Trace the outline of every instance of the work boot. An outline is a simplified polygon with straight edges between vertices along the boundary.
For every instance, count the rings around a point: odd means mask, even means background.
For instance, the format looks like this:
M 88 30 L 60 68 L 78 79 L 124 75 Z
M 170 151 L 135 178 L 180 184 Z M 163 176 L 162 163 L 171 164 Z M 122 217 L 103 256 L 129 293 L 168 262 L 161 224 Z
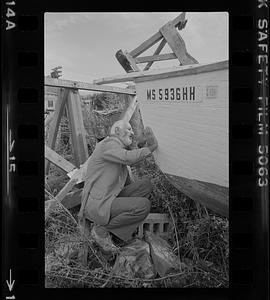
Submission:
M 104 237 L 97 234 L 95 225 L 92 229 L 91 232 L 91 236 L 94 240 L 101 248 L 104 252 L 114 252 L 114 253 L 119 251 L 119 249 L 118 247 L 114 245 L 112 241 L 109 233 L 107 231 Z

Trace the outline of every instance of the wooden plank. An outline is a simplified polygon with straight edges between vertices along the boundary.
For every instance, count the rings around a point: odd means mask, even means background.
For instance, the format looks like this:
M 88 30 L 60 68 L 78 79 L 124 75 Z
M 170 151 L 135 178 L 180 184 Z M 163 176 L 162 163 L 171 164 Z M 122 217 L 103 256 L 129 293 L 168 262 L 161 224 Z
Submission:
M 187 20 L 185 20 L 185 17 L 186 13 L 184 12 L 182 13 L 174 19 L 171 22 L 174 27 L 178 27 L 179 30 L 183 29 L 185 27 Z
M 81 262 L 82 266 L 87 267 L 88 248 L 89 247 L 87 241 L 85 241 L 82 246 L 83 247 L 80 247 L 78 255 L 78 260 Z M 79 226 L 81 234 L 86 237 L 89 237 L 91 232 L 87 225 L 86 219 L 84 218 L 79 222 Z
M 55 144 L 58 131 L 61 119 L 65 105 L 68 93 L 68 89 L 61 89 L 59 95 L 58 99 L 56 103 L 56 106 L 52 121 L 51 122 L 48 134 L 48 140 L 47 144 L 52 150 L 55 146 Z M 45 162 L 45 173 L 48 175 L 50 162 L 48 160 L 46 161 Z
M 166 53 L 168 54 L 164 54 L 148 56 L 136 58 L 136 62 L 139 63 L 152 62 L 157 61 L 168 60 L 177 58 L 175 54 L 173 53 Z
M 130 64 L 134 71 L 140 71 L 140 69 L 136 64 L 136 62 L 134 58 L 126 51 L 124 51 L 124 56 L 125 54 L 126 58 Z
M 136 48 L 134 50 L 130 51 L 130 55 L 134 58 L 136 57 L 148 49 L 164 37 L 162 35 L 160 32 L 157 32 L 144 42 Z
M 124 69 L 127 73 L 132 72 L 134 71 L 127 58 L 121 49 L 117 51 L 115 55 L 116 58 L 120 64 Z
M 47 146 L 45 144 L 45 158 L 58 167 L 68 173 L 75 169 L 77 167 L 65 159 L 53 150 Z
M 76 81 L 58 79 L 45 77 L 45 85 L 58 87 L 74 89 L 78 90 L 88 90 L 104 92 L 109 92 L 123 94 L 134 95 L 136 92 L 132 89 L 126 89 L 110 86 L 103 85 L 103 86 L 98 85 L 94 84 Z
M 71 178 L 61 190 L 57 195 L 55 198 L 57 201 L 62 202 L 62 201 L 65 197 L 71 190 L 77 182 L 77 178 Z
M 67 104 L 67 108 L 70 127 L 72 143 L 73 152 L 76 166 L 78 167 L 86 161 L 88 157 L 88 151 L 86 141 L 84 124 L 83 123 L 83 118 L 80 97 L 78 91 L 70 90 L 68 95 Z
M 162 35 L 160 32 L 157 32 L 144 42 L 138 46 L 138 47 L 131 51 L 130 50 L 130 55 L 134 58 L 136 57 L 148 49 L 160 40 L 161 40 L 163 36 Z M 180 29 L 184 28 L 185 24 L 186 24 L 185 17 L 185 13 L 182 13 L 173 20 L 170 22 L 174 25 L 172 26 L 179 26 Z M 182 28 L 181 25 L 181 24 L 183 24 Z
M 205 64 L 200 64 L 184 66 L 173 67 L 171 68 L 155 70 L 151 70 L 136 72 L 129 73 L 127 74 L 110 77 L 101 78 L 94 81 L 96 84 L 115 83 L 139 80 L 143 81 L 150 80 L 160 79 L 172 77 L 191 75 L 196 74 L 213 71 L 220 70 L 228 68 L 228 61 L 222 61 L 217 63 Z
M 177 30 L 171 22 L 169 22 L 160 29 L 160 31 L 173 51 L 177 57 L 181 65 L 185 65 L 192 64 L 196 63 L 190 55 L 188 57 L 186 54 L 187 52 L 184 40 L 183 39 L 180 35 Z
M 135 96 L 131 102 L 129 106 L 123 115 L 124 116 L 120 119 L 126 120 L 125 121 L 129 122 L 135 110 L 138 103 L 137 97 Z
M 186 53 L 187 58 L 191 61 L 193 61 L 193 64 L 198 64 L 199 62 L 187 52 Z
M 143 125 L 141 113 L 139 107 L 139 103 L 137 103 L 135 109 L 132 114 L 132 115 L 129 120 L 130 125 L 131 124 L 135 137 L 131 145 L 131 148 L 137 147 L 137 138 L 143 134 L 144 127 Z M 127 110 L 128 110 L 134 100 L 134 97 L 129 95 L 124 96 L 124 100 L 125 102 L 123 111 L 120 116 L 120 119 L 123 119 Z
M 157 48 L 154 53 L 154 55 L 158 55 L 164 47 L 166 44 L 166 40 L 163 38 Z M 153 62 L 154 61 L 150 61 L 145 67 L 144 70 L 147 70 L 152 66 Z

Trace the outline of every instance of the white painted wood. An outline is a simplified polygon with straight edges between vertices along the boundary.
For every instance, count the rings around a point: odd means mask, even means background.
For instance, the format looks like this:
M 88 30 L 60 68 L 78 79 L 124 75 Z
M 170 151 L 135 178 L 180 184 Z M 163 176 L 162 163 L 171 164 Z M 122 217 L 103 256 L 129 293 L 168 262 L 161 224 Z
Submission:
M 226 187 L 229 187 L 229 110 L 228 67 L 224 65 L 224 68 L 212 71 L 210 67 L 207 72 L 181 76 L 159 79 L 150 81 L 136 82 L 136 89 L 143 120 L 145 126 L 150 126 L 153 130 L 157 138 L 159 145 L 158 149 L 154 153 L 156 161 L 160 168 L 166 173 L 188 178 L 216 184 Z M 196 88 L 196 101 L 186 100 L 164 100 L 147 100 L 147 90 L 169 89 L 173 88 L 192 87 Z M 212 98 L 207 96 L 207 87 L 216 87 L 210 91 L 216 91 L 216 96 Z

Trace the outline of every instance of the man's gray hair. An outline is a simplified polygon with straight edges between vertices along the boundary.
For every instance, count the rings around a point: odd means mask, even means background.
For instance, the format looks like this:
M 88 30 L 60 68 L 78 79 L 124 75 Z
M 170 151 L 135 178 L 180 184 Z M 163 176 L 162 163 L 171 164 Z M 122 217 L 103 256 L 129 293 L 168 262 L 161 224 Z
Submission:
M 121 120 L 116 121 L 112 126 L 110 130 L 110 135 L 114 135 L 116 134 L 115 130 L 116 132 L 116 128 L 124 129 L 123 128 L 123 127 L 125 123 L 125 121 L 121 119 Z

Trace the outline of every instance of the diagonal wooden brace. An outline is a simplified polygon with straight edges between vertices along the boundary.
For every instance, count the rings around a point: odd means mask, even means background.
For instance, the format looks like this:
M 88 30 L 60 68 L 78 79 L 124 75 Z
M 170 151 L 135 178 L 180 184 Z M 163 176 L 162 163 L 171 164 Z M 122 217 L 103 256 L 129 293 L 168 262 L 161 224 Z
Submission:
M 64 158 L 46 145 L 45 146 L 45 159 L 57 166 L 61 169 L 68 173 L 77 168 L 76 167 L 76 166 L 71 163 Z
M 153 55 L 158 55 L 164 47 L 166 43 L 166 39 L 163 38 L 160 43 Z M 152 65 L 153 63 L 153 61 L 149 61 L 151 62 L 147 62 L 149 63 L 145 66 L 144 71 L 149 69 Z
M 140 45 L 129 53 L 134 59 L 136 57 L 148 49 L 164 37 L 163 36 L 161 33 L 162 32 L 157 32 L 147 40 Z M 185 19 L 185 12 L 183 12 L 173 20 L 170 22 L 173 26 L 178 28 L 180 30 L 184 28 L 186 24 L 187 21 Z M 165 25 L 166 26 L 168 23 Z

